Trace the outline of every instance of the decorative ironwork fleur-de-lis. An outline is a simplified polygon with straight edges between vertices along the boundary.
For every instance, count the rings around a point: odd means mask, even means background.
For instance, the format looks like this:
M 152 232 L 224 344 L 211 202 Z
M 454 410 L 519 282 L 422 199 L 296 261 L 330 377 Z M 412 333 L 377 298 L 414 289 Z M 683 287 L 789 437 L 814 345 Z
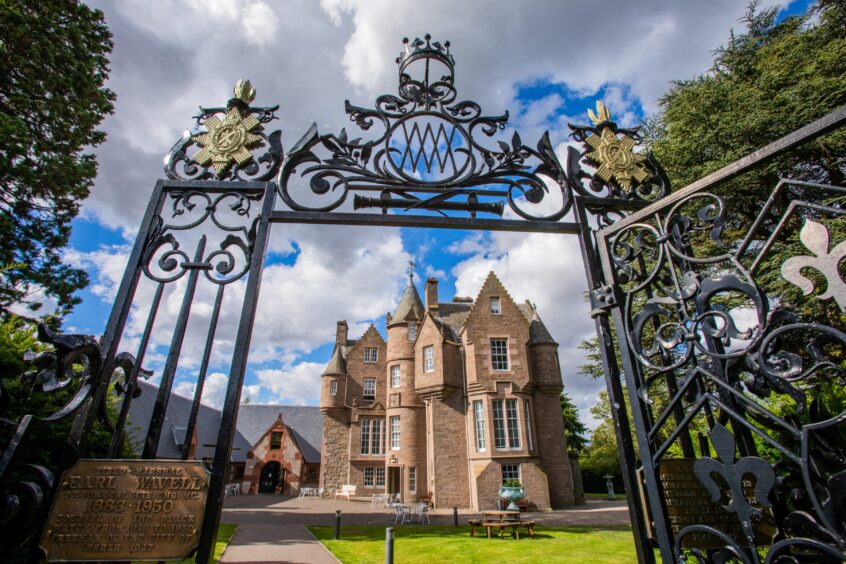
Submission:
M 817 297 L 821 300 L 833 298 L 841 309 L 846 314 L 846 282 L 841 277 L 838 270 L 838 265 L 846 256 L 846 240 L 842 241 L 829 251 L 830 239 L 826 225 L 807 219 L 800 232 L 800 240 L 807 249 L 816 256 L 797 256 L 787 259 L 783 264 L 781 270 L 782 277 L 789 282 L 799 287 L 805 295 L 811 294 L 815 287 L 814 282 L 800 273 L 803 268 L 812 268 L 817 270 L 825 276 L 827 286 L 826 291 Z
M 759 515 L 763 510 L 751 505 L 747 500 L 743 487 L 744 476 L 751 475 L 755 478 L 754 495 L 759 504 L 766 508 L 772 506 L 767 497 L 775 481 L 774 469 L 762 458 L 747 456 L 735 461 L 735 438 L 723 425 L 716 423 L 711 431 L 711 441 L 720 460 L 709 458 L 701 458 L 696 460 L 693 467 L 695 475 L 708 491 L 712 501 L 717 502 L 722 498 L 722 490 L 715 479 L 714 474 L 722 477 L 730 488 L 730 499 L 728 504 L 721 506 L 728 512 L 737 514 L 750 545 L 754 545 L 754 534 L 751 521 L 752 515 Z

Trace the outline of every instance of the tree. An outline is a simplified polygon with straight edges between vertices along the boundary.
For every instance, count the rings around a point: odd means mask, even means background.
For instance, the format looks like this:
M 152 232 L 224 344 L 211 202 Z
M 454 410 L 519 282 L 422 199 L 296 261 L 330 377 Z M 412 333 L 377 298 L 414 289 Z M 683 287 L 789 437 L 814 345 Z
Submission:
M 103 86 L 108 74 L 108 56 L 113 46 L 102 13 L 72 0 L 3 0 L 0 4 L 0 264 L 14 265 L 0 276 L 0 311 L 6 311 L 12 303 L 24 301 L 39 289 L 57 300 L 62 311 L 67 313 L 78 300 L 72 293 L 88 284 L 87 274 L 62 262 L 61 251 L 68 242 L 71 230 L 70 221 L 78 214 L 80 201 L 87 197 L 97 171 L 95 156 L 87 151 L 105 141 L 105 134 L 95 129 L 113 109 L 114 94 Z M 35 310 L 40 304 L 32 303 L 30 307 Z
M 759 10 L 757 2 L 751 3 L 743 20 L 747 30 L 740 34 L 732 33 L 728 44 L 718 49 L 710 71 L 691 80 L 677 81 L 660 100 L 661 114 L 650 119 L 645 130 L 647 142 L 668 172 L 675 186 L 680 187 L 708 174 L 828 113 L 846 102 L 846 3 L 839 1 L 821 1 L 808 14 L 777 20 L 779 7 Z M 782 176 L 842 185 L 846 179 L 846 132 L 839 131 L 804 146 L 743 178 L 743 185 L 748 188 L 751 184 L 772 188 Z M 758 209 L 744 210 L 753 218 Z M 813 13 L 820 15 L 818 22 L 812 23 Z
M 585 435 L 588 431 L 587 427 L 583 424 L 579 418 L 578 410 L 572 400 L 566 392 L 561 393 L 560 400 L 563 416 L 568 449 L 581 453 L 587 445 L 587 439 Z

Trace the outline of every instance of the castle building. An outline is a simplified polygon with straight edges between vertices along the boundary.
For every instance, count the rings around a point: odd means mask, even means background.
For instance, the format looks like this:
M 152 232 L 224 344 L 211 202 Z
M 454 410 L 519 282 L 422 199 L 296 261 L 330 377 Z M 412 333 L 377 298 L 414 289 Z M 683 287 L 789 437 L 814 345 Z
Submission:
M 520 479 L 530 505 L 540 510 L 571 505 L 578 501 L 566 439 L 559 397 L 563 387 L 557 351 L 558 347 L 529 301 L 518 305 L 495 275 L 490 273 L 475 300 L 456 297 L 449 303 L 438 303 L 438 280 L 427 279 L 422 302 L 411 278 L 393 315 L 387 314 L 387 340 L 372 326 L 357 340 L 349 340 L 346 321 L 338 321 L 333 354 L 322 376 L 320 409 L 324 416 L 321 455 L 320 484 L 330 492 L 345 484 L 356 485 L 356 495 L 397 492 L 405 503 L 430 498 L 436 507 L 459 507 L 480 510 L 496 508 L 499 488 L 506 479 Z

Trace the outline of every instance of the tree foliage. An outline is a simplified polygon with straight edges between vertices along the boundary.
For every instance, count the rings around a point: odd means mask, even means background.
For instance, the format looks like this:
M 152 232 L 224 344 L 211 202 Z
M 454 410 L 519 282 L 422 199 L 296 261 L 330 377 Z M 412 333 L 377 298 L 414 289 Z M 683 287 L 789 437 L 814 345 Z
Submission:
M 660 100 L 661 114 L 649 120 L 645 132 L 648 143 L 668 172 L 676 188 L 686 185 L 823 116 L 846 102 L 846 3 L 839 1 L 818 2 L 808 14 L 778 20 L 778 7 L 760 10 L 756 2 L 751 3 L 743 20 L 746 30 L 739 34 L 732 32 L 729 43 L 716 50 L 713 67 L 704 74 L 690 80 L 677 81 Z M 750 186 L 774 187 L 781 176 L 842 185 L 846 179 L 846 132 L 839 131 L 807 144 L 743 178 L 744 192 L 751 194 Z M 752 219 L 759 209 L 739 210 Z M 817 22 L 812 21 L 812 14 L 820 16 Z
M 87 274 L 62 262 L 61 251 L 70 237 L 70 221 L 78 214 L 80 201 L 87 197 L 97 170 L 95 156 L 88 151 L 105 140 L 105 134 L 96 129 L 105 115 L 113 111 L 114 94 L 103 86 L 108 74 L 108 55 L 113 47 L 102 13 L 72 0 L 0 0 L 0 264 L 15 265 L 0 276 L 0 310 L 7 310 L 10 304 L 25 300 L 40 288 L 48 296 L 55 297 L 61 309 L 68 311 L 78 300 L 72 293 L 88 284 Z
M 572 400 L 566 392 L 562 392 L 560 399 L 561 406 L 564 420 L 565 432 L 567 439 L 567 445 L 569 449 L 580 453 L 584 450 L 588 441 L 586 435 L 588 430 L 579 417 L 578 411 Z

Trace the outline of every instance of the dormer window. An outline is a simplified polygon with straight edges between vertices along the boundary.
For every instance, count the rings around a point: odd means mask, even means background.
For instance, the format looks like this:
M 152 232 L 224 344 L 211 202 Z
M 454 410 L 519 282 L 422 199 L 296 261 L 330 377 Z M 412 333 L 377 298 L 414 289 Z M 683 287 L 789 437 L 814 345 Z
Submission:
M 409 323 L 408 326 L 408 341 L 413 341 L 416 339 L 417 333 L 417 324 L 415 323 Z
M 378 353 L 378 348 L 373 347 L 369 347 L 364 349 L 364 363 L 375 364 L 377 363 Z
M 492 314 L 497 315 L 501 314 L 501 301 L 499 297 L 490 297 L 490 310 Z
M 270 435 L 270 449 L 276 450 L 282 448 L 282 443 L 283 433 L 273 431 Z

